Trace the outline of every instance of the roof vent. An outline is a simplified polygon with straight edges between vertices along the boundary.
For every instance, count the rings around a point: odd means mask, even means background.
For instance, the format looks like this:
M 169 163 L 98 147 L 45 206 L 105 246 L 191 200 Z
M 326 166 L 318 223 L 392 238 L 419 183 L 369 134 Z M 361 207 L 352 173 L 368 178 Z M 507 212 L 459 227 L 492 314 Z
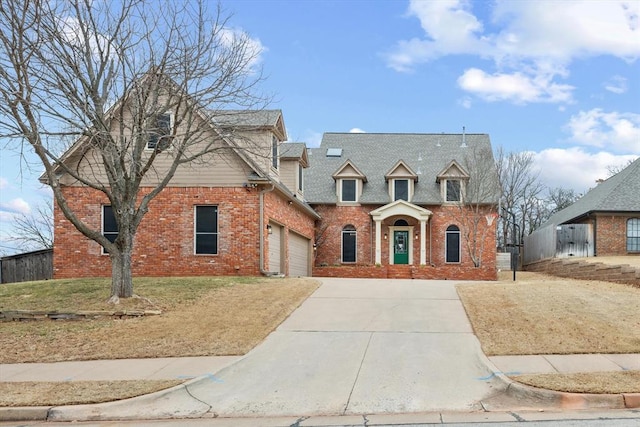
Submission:
M 463 126 L 462 138 L 462 142 L 461 147 L 467 147 L 466 140 L 466 128 L 467 127 Z
M 341 157 L 342 153 L 342 148 L 328 148 L 326 153 L 326 157 Z

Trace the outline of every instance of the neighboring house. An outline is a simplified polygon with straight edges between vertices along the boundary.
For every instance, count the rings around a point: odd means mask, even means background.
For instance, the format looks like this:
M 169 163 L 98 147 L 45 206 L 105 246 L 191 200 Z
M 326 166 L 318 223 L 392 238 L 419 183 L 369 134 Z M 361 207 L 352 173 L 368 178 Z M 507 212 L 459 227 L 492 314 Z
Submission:
M 538 230 L 525 238 L 524 255 L 526 264 L 548 258 L 570 256 L 615 256 L 640 254 L 640 159 L 637 159 L 622 171 L 600 183 L 570 206 L 556 213 Z
M 304 200 L 304 190 L 301 171 L 309 165 L 304 144 L 282 144 L 287 139 L 282 113 L 278 110 L 248 112 L 229 112 L 211 115 L 211 134 L 222 144 L 219 152 L 206 163 L 198 162 L 180 167 L 167 187 L 152 201 L 136 235 L 133 258 L 133 274 L 144 276 L 235 275 L 254 275 L 280 273 L 293 276 L 311 276 L 314 224 L 319 216 Z M 110 261 L 100 245 L 80 234 L 55 206 L 54 278 L 105 276 L 111 275 Z M 68 202 L 79 216 L 109 237 L 114 238 L 118 232 L 108 199 L 101 192 L 79 184 L 64 174 L 59 181 Z M 79 141 L 65 155 L 65 161 L 81 170 L 91 170 L 91 153 L 86 153 Z M 249 151 L 239 147 L 251 140 L 252 147 Z M 149 148 L 160 142 L 150 139 Z M 163 165 L 160 157 L 156 161 L 159 169 Z M 226 133 L 225 128 L 233 128 L 233 133 Z
M 497 176 L 488 134 L 423 134 L 325 133 L 319 148 L 309 149 L 309 168 L 305 170 L 305 198 L 321 217 L 316 225 L 314 274 L 320 276 L 382 277 L 403 277 L 445 279 L 496 279 L 496 263 L 495 217 L 498 195 Z M 479 266 L 472 261 L 471 248 L 475 244 L 474 250 Z

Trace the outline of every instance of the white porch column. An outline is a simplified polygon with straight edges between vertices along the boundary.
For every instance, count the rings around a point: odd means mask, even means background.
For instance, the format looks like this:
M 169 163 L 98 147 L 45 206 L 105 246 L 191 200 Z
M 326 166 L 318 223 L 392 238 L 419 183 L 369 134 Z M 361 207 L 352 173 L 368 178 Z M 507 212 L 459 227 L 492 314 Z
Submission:
M 420 222 L 420 265 L 425 265 L 426 263 L 426 220 L 421 219 Z
M 377 219 L 375 221 L 375 264 L 381 264 L 381 220 Z

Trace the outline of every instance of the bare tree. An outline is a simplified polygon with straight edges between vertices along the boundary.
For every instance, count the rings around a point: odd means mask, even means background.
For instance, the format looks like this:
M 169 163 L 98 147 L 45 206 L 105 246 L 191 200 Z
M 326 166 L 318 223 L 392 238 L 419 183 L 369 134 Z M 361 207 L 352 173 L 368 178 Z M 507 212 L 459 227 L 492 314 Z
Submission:
M 14 218 L 12 234 L 10 240 L 17 243 L 21 249 L 26 250 L 48 249 L 53 248 L 53 208 L 51 203 L 42 203 L 37 205 L 34 211 L 28 214 L 22 214 Z
M 626 162 L 621 164 L 609 165 L 606 167 L 608 175 L 607 178 L 612 176 L 615 175 L 623 170 L 633 163 L 634 160 L 629 160 Z
M 487 237 L 495 232 L 496 205 L 500 194 L 498 190 L 498 177 L 496 172 L 493 154 L 489 148 L 481 148 L 475 147 L 469 149 L 470 151 L 464 160 L 464 166 L 469 176 L 468 180 L 461 195 L 461 202 L 458 206 L 459 212 L 458 218 L 461 225 L 461 236 L 475 267 L 481 267 L 485 250 L 495 250 L 494 247 L 486 248 Z
M 500 203 L 501 209 L 500 215 L 501 221 L 499 228 L 501 232 L 499 237 L 500 245 L 505 246 L 511 241 L 521 242 L 524 235 L 532 231 L 539 222 L 539 215 L 541 199 L 541 195 L 544 190 L 544 186 L 539 180 L 538 174 L 534 170 L 534 158 L 532 152 L 512 152 L 506 153 L 500 146 L 496 152 L 496 161 L 501 191 Z M 511 236 L 514 217 L 518 229 L 517 236 Z
M 197 162 L 204 162 L 228 149 L 235 129 L 229 119 L 212 113 L 230 109 L 247 111 L 263 108 L 269 101 L 256 90 L 262 78 L 256 66 L 260 48 L 245 34 L 227 27 L 228 19 L 219 7 L 212 11 L 207 10 L 205 1 L 155 3 L 147 0 L 67 0 L 63 1 L 27 0 L 1 0 L 0 5 L 0 137 L 13 138 L 17 149 L 33 151 L 40 160 L 60 211 L 82 234 L 99 243 L 109 254 L 112 267 L 111 302 L 133 295 L 132 272 L 132 251 L 135 234 L 151 202 L 168 184 L 178 168 Z M 106 195 L 112 208 L 119 232 L 113 242 L 74 212 L 63 185 L 72 182 Z M 212 133 L 211 122 L 226 122 L 225 132 Z M 235 149 L 251 150 L 247 144 L 235 141 Z
M 577 201 L 581 196 L 580 194 L 576 193 L 573 189 L 569 189 L 560 187 L 556 187 L 548 190 L 547 205 L 549 209 L 549 216 L 571 205 Z

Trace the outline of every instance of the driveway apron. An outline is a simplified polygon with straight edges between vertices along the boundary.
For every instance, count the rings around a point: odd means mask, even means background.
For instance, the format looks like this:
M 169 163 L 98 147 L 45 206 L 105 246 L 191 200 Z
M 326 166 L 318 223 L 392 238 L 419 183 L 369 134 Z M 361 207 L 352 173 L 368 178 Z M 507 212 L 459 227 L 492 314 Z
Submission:
M 455 282 L 443 281 L 358 279 L 321 279 L 322 286 L 308 299 L 260 345 L 253 350 L 243 359 L 216 374 L 189 385 L 188 390 L 193 397 L 211 406 L 211 410 L 221 416 L 259 416 L 337 414 L 360 414 L 480 409 L 478 401 L 502 391 L 504 387 L 485 365 L 483 355 L 455 289 Z

